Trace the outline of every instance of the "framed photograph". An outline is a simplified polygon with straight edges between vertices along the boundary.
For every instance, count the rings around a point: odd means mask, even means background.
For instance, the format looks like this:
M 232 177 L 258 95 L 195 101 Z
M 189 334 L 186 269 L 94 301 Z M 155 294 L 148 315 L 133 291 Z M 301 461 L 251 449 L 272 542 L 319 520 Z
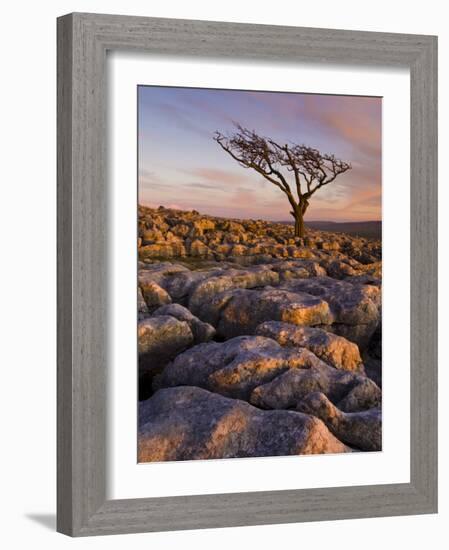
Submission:
M 58 531 L 78 536 L 432 513 L 437 509 L 437 38 L 430 36 L 192 21 L 76 13 L 58 18 Z

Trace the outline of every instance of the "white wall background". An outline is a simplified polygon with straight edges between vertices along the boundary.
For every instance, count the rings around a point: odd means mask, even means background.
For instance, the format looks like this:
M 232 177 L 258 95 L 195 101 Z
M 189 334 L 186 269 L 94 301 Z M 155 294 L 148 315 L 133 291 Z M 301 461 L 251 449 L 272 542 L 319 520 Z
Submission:
M 283 545 L 318 548 L 344 548 L 353 544 L 367 550 L 388 547 L 398 541 L 409 549 L 444 546 L 449 516 L 447 423 L 449 419 L 445 399 L 449 377 L 444 364 L 440 372 L 440 514 L 432 516 L 390 518 L 156 534 L 132 535 L 72 540 L 54 532 L 55 496 L 55 242 L 55 176 L 56 16 L 73 11 L 87 11 L 152 16 L 412 33 L 438 34 L 440 54 L 440 156 L 445 159 L 449 145 L 447 126 L 449 87 L 449 35 L 443 2 L 435 0 L 425 2 L 380 0 L 369 4 L 355 0 L 321 0 L 317 3 L 281 0 L 264 4 L 259 0 L 229 0 L 223 2 L 168 0 L 158 3 L 134 0 L 110 2 L 97 0 L 59 1 L 7 3 L 2 8 L 0 111 L 1 159 L 0 240 L 0 306 L 1 408 L 0 499 L 2 526 L 0 537 L 4 548 L 20 548 L 29 545 L 48 548 L 119 548 L 123 546 L 155 549 L 181 546 L 185 549 L 244 547 L 270 548 Z M 449 221 L 444 208 L 449 199 L 448 187 L 443 180 L 440 196 L 442 212 L 440 227 L 441 257 L 440 263 L 442 343 L 448 326 L 445 312 L 449 305 L 443 277 L 446 273 L 447 259 L 444 254 Z M 441 343 L 442 362 L 446 360 Z

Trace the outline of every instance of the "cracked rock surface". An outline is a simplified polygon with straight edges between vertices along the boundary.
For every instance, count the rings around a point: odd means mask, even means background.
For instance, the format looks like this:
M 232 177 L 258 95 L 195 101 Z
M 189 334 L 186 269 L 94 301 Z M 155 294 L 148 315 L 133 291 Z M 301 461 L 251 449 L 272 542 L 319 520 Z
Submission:
M 139 462 L 154 461 L 372 451 L 380 450 L 382 438 L 382 353 L 381 298 L 382 276 L 381 243 L 376 239 L 309 229 L 304 239 L 294 237 L 291 226 L 262 220 L 231 220 L 161 207 L 154 209 L 140 206 L 138 228 L 138 277 L 137 302 L 139 369 Z

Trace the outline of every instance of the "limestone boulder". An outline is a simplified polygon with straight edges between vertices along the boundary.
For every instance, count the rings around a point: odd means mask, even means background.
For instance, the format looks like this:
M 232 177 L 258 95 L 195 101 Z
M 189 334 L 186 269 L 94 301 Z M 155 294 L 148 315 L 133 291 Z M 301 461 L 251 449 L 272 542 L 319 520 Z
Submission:
M 143 297 L 140 287 L 138 287 L 137 292 L 137 299 L 138 319 L 140 320 L 144 318 L 149 315 L 149 312 L 148 307 Z
M 186 308 L 179 304 L 170 304 L 161 307 L 154 311 L 154 316 L 171 316 L 181 321 L 187 322 L 193 335 L 194 345 L 212 340 L 216 332 L 214 327 L 207 323 L 203 322 L 195 316 Z
M 298 410 L 315 416 L 323 421 L 329 429 L 339 440 L 343 441 L 349 445 L 363 451 L 380 451 L 382 448 L 382 425 L 381 410 L 377 408 L 357 412 L 347 413 L 340 410 L 322 393 L 316 392 L 308 395 L 298 406 Z
M 178 387 L 160 390 L 149 399 L 141 403 L 139 417 L 138 462 L 152 462 L 178 460 L 211 459 L 333 453 L 347 452 L 351 450 L 333 436 L 323 422 L 316 417 L 293 411 L 262 411 L 242 401 L 228 398 L 194 387 Z
M 165 290 L 153 281 L 149 280 L 144 280 L 140 286 L 143 298 L 150 312 L 159 307 L 163 305 L 171 303 L 171 298 L 167 291 Z
M 139 258 L 144 259 L 168 258 L 183 257 L 186 255 L 186 249 L 184 245 L 180 242 L 167 242 L 164 241 L 155 243 L 141 246 L 139 249 Z
M 214 275 L 216 270 L 199 270 L 193 271 L 188 270 L 176 273 L 165 277 L 161 283 L 161 284 L 170 295 L 173 301 L 184 304 L 188 303 L 190 293 L 195 286 L 200 282 Z M 216 271 L 221 274 L 221 269 Z
M 323 327 L 350 340 L 363 348 L 367 347 L 380 322 L 380 313 L 381 295 L 378 287 L 364 284 L 352 284 L 346 281 L 333 279 L 329 277 L 314 277 L 312 278 L 291 280 L 283 283 L 280 287 L 293 292 L 303 292 L 318 297 L 327 303 L 333 316 L 332 327 Z
M 279 280 L 278 274 L 267 267 L 261 266 L 257 266 L 250 269 L 243 270 L 235 269 L 229 269 L 219 272 L 210 272 L 209 275 L 199 280 L 196 284 L 191 287 L 188 303 L 189 308 L 194 314 L 198 314 L 208 302 L 219 294 L 230 289 L 245 288 L 245 289 L 277 284 Z
M 187 250 L 190 256 L 201 258 L 206 258 L 213 257 L 213 253 L 205 243 L 198 239 L 191 240 L 187 241 L 186 240 Z
M 200 317 L 216 325 L 218 335 L 228 339 L 240 335 L 249 335 L 254 334 L 258 325 L 265 321 L 275 320 L 300 325 L 312 326 L 319 325 L 331 325 L 334 319 L 328 304 L 320 298 L 304 292 L 291 292 L 286 290 L 273 288 L 267 288 L 260 290 L 236 290 L 220 294 L 208 303 L 203 305 Z
M 275 377 L 270 381 L 255 388 L 249 399 L 251 403 L 261 408 L 282 409 L 288 409 L 295 408 L 310 393 L 319 391 L 323 393 L 334 403 L 347 412 L 357 411 L 379 406 L 381 402 L 381 390 L 372 380 L 364 376 L 336 369 L 319 360 L 309 367 L 304 369 L 289 369 Z
M 325 269 L 316 261 L 302 259 L 304 260 L 299 260 L 291 261 L 293 260 L 280 261 L 271 265 L 270 269 L 278 273 L 281 282 L 291 279 L 300 279 L 312 277 L 326 276 L 327 274 Z M 290 251 L 289 255 L 293 257 L 301 253 L 301 249 L 296 249 L 296 254 Z
M 142 375 L 153 375 L 161 371 L 166 364 L 178 354 L 193 344 L 194 338 L 188 322 L 180 321 L 172 316 L 164 315 L 159 316 L 146 318 L 138 322 L 138 342 L 139 364 L 139 373 Z
M 161 231 L 155 228 L 151 228 L 153 229 L 147 229 L 142 232 L 141 235 L 142 240 L 144 245 L 148 244 L 152 244 L 161 241 L 165 240 Z
M 267 321 L 258 326 L 256 330 L 256 334 L 274 339 L 283 346 L 303 347 L 308 349 L 325 362 L 335 368 L 362 373 L 364 372 L 362 359 L 357 345 L 342 337 L 319 328 L 308 327 L 273 321 Z
M 338 279 L 344 279 L 345 277 L 357 275 L 361 273 L 347 262 L 340 260 L 335 260 L 330 263 L 327 267 L 327 273 L 330 277 Z
M 280 374 L 290 369 L 309 369 L 322 363 L 314 354 L 305 349 L 295 349 L 283 348 L 278 343 L 271 339 L 259 336 L 241 336 L 225 342 L 211 342 L 195 346 L 180 354 L 169 364 L 165 368 L 162 374 L 157 380 L 155 388 L 186 385 L 201 387 L 229 397 L 247 400 L 255 388 L 272 380 Z
M 140 285 L 150 282 L 154 282 L 165 289 L 163 282 L 166 279 L 172 277 L 176 274 L 184 272 L 189 272 L 189 269 L 178 263 L 165 262 L 153 262 L 151 263 L 139 262 L 138 281 Z

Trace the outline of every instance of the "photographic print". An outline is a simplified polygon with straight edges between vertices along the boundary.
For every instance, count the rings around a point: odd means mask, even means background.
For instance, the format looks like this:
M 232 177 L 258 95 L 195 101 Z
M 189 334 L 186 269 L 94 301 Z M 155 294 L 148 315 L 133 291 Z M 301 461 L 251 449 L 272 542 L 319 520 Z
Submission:
M 381 170 L 382 101 L 381 97 L 150 86 L 138 85 L 138 284 L 138 463 L 152 462 L 382 451 L 382 342 L 381 311 L 382 253 Z

